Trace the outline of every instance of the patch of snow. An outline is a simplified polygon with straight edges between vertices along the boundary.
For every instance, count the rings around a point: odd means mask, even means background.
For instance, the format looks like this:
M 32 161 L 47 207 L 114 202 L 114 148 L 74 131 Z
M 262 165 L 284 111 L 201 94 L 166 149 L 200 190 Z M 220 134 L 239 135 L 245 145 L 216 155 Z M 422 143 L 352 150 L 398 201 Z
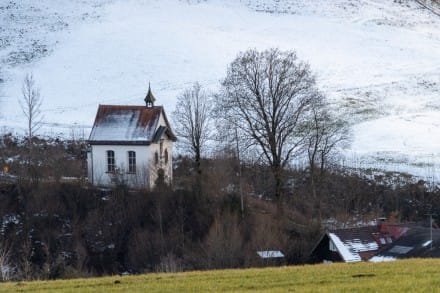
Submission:
M 139 125 L 139 117 L 141 114 L 141 110 L 129 110 L 125 112 L 118 112 L 113 114 L 109 114 L 101 121 L 96 125 L 92 131 L 89 139 L 99 141 L 125 141 L 129 140 L 134 141 L 141 141 L 150 140 L 154 133 L 154 128 L 150 125 L 147 127 L 141 128 Z
M 353 241 L 345 241 L 343 242 L 346 247 L 348 247 L 350 251 L 359 252 L 371 251 L 378 250 L 378 244 L 375 242 L 364 243 L 357 239 L 353 239 Z
M 5 264 L 1 264 L 0 266 L 0 270 L 1 276 L 2 281 L 6 281 L 9 280 L 10 276 L 13 272 L 13 270 L 9 265 Z
M 374 256 L 370 259 L 368 260 L 371 262 L 384 262 L 395 261 L 396 259 L 395 257 L 387 256 L 383 256 L 377 255 L 379 256 Z
M 377 225 L 377 221 L 376 219 L 368 221 L 364 219 L 360 219 L 356 216 L 354 216 L 349 219 L 342 222 L 337 219 L 333 217 L 328 218 L 323 220 L 322 225 L 329 230 L 334 230 L 348 228 L 360 227 L 371 226 L 375 226 Z
M 67 176 L 63 176 L 59 179 L 67 181 L 73 181 L 81 179 L 78 177 Z
M 12 164 L 18 156 L 13 156 L 15 157 L 10 157 L 5 160 L 6 163 L 8 164 Z
M 20 216 L 18 215 L 4 215 L 2 218 L 2 224 L 0 232 L 3 236 L 5 230 L 10 223 L 17 225 L 20 223 Z

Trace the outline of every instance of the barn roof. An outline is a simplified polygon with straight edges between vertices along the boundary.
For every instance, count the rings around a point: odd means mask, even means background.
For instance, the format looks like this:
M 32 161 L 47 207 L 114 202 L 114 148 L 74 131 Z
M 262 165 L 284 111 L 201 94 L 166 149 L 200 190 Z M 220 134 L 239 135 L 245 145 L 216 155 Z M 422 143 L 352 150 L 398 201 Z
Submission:
M 162 106 L 156 106 L 149 108 L 142 106 L 112 105 L 99 105 L 95 120 L 89 139 L 89 144 L 130 144 L 147 145 L 151 143 L 157 135 L 157 130 L 161 131 L 160 135 L 165 132 L 171 140 L 175 141 L 176 138 L 171 129 Z M 159 125 L 161 114 L 164 119 L 166 125 Z
M 371 259 L 371 261 L 380 261 L 394 259 L 407 258 L 420 257 L 418 258 L 429 257 L 440 258 L 440 229 L 432 229 L 432 240 L 431 237 L 431 231 L 429 228 L 421 227 L 412 227 L 391 245 L 380 251 L 376 256 Z
M 329 240 L 333 243 L 341 259 L 346 262 L 353 262 L 370 259 L 379 251 L 383 252 L 383 255 L 379 253 L 380 259 L 387 260 L 393 259 L 397 256 L 388 253 L 387 248 L 393 247 L 405 235 L 409 235 L 408 232 L 414 229 L 418 229 L 416 224 L 410 223 L 400 224 L 380 223 L 377 225 L 366 226 L 331 230 L 325 233 L 314 247 L 311 254 L 312 257 L 317 257 L 318 261 L 322 261 L 322 252 L 329 250 Z
M 367 226 L 342 229 L 333 230 L 326 233 L 329 238 L 335 245 L 341 258 L 346 262 L 354 262 L 369 258 L 381 248 L 390 245 L 393 241 L 401 236 L 408 228 L 402 225 L 382 224 L 381 225 Z
M 329 237 L 337 248 L 342 258 L 346 262 L 350 262 L 361 261 L 362 259 L 361 253 L 366 252 L 376 251 L 380 248 L 373 235 L 379 232 L 378 226 L 366 226 L 356 228 L 335 230 L 327 233 Z

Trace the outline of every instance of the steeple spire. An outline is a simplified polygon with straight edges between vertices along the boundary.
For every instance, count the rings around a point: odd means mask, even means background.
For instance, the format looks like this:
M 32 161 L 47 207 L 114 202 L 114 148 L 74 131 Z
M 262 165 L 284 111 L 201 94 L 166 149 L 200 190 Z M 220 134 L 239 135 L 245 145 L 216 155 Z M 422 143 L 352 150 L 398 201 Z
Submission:
M 148 92 L 144 100 L 146 104 L 147 109 L 148 108 L 152 108 L 154 105 L 155 100 L 156 100 L 153 94 L 152 93 L 150 85 L 150 82 L 149 85 Z

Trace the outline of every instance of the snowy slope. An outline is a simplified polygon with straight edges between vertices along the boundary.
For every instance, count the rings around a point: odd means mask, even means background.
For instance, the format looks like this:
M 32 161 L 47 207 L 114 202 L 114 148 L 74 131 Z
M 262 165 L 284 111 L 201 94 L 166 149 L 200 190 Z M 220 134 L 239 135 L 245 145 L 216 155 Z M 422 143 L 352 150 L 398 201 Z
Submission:
M 58 0 L 0 1 L 0 89 L 0 123 L 21 133 L 24 123 L 17 99 L 20 95 L 21 80 L 26 72 L 33 72 L 43 95 L 46 126 L 42 131 L 51 134 L 81 129 L 88 133 L 94 118 L 98 104 L 141 104 L 149 81 L 159 103 L 164 105 L 169 112 L 173 111 L 176 95 L 195 80 L 214 91 L 225 74 L 226 68 L 239 51 L 254 47 L 261 49 L 273 47 L 296 50 L 301 58 L 310 62 L 322 89 L 340 109 L 340 113 L 353 123 L 354 138 L 344 163 L 365 168 L 379 168 L 410 172 L 425 176 L 435 176 L 440 159 L 440 18 L 419 6 L 415 1 L 371 0 L 210 0 L 206 1 L 148 0 L 86 0 L 80 1 Z

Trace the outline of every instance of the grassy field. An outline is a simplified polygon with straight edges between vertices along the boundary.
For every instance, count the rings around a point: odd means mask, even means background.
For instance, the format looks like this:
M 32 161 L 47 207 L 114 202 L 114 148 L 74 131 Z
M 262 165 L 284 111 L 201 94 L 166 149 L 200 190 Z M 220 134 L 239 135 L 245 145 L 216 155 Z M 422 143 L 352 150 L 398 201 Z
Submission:
M 14 282 L 0 284 L 0 292 L 203 292 L 212 291 L 216 292 L 225 291 L 243 292 L 252 291 L 277 292 L 432 292 L 440 292 L 440 260 L 428 260 L 410 260 L 382 263 L 328 264 L 259 269 L 225 270 L 168 274 L 149 274 L 133 276 L 118 276 L 97 278 L 50 281 Z

